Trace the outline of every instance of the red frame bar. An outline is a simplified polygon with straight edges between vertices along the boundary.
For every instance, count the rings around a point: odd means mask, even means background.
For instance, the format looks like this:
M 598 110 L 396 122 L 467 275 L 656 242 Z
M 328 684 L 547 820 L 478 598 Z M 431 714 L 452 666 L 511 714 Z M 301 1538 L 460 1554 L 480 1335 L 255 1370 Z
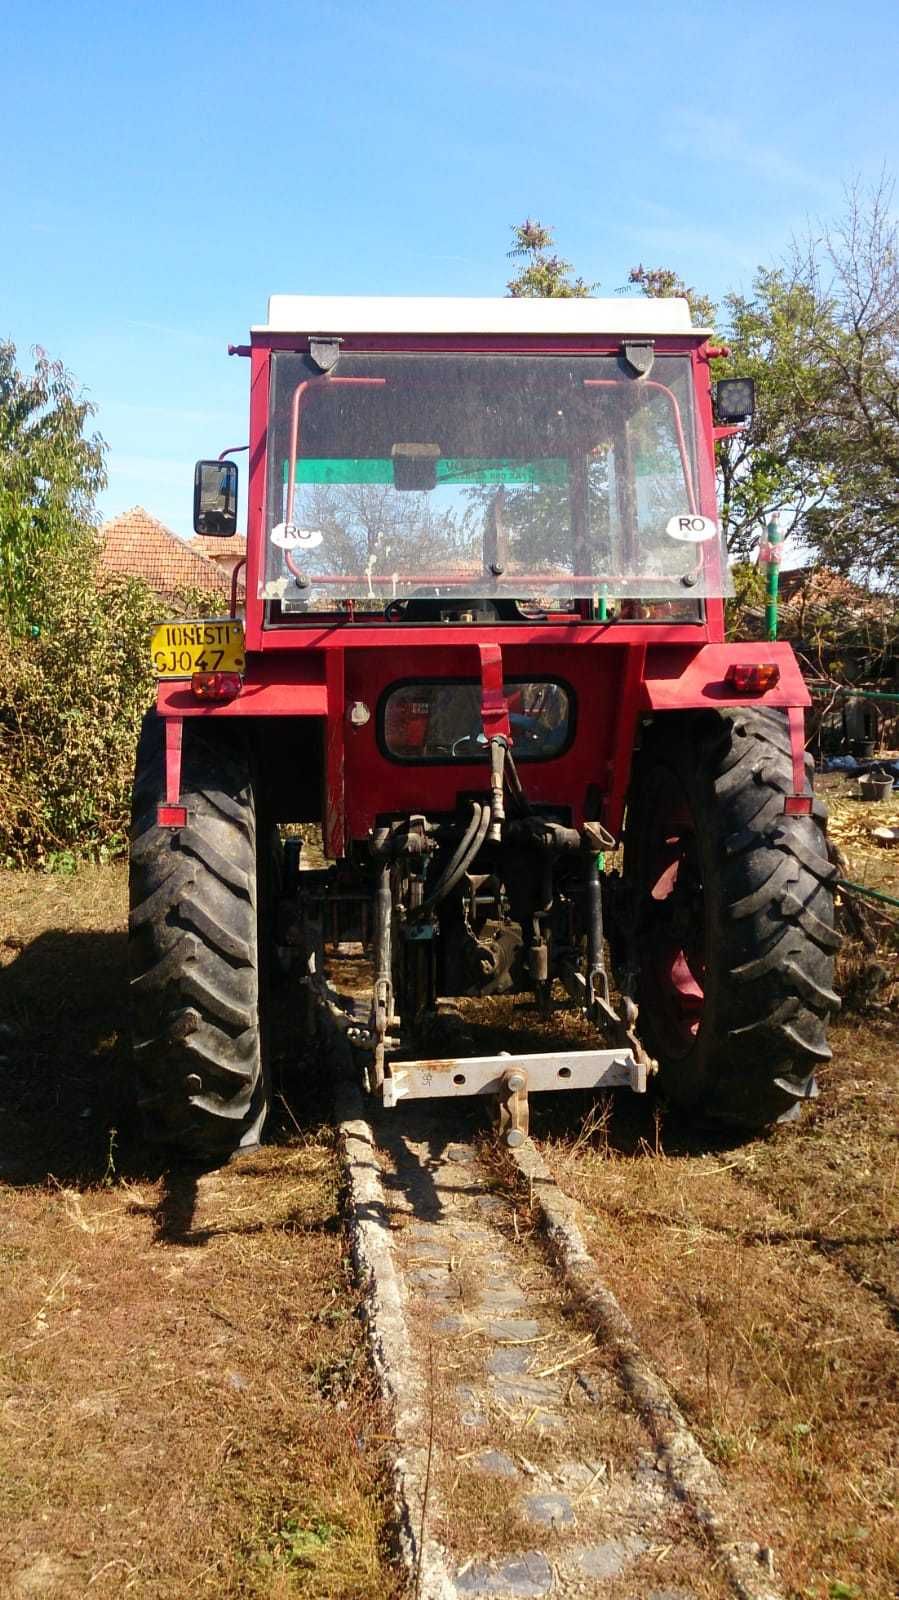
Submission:
M 188 825 L 187 807 L 180 803 L 181 769 L 183 724 L 181 717 L 175 716 L 165 719 L 164 731 L 165 801 L 157 805 L 157 826 L 168 828 L 180 828 Z
M 341 650 L 328 653 L 325 666 L 328 713 L 325 734 L 325 775 L 326 787 L 323 838 L 325 855 L 333 859 L 342 858 L 345 848 L 344 749 L 344 717 L 345 685 L 344 654 Z
M 180 717 L 171 717 L 165 721 L 165 784 L 167 805 L 176 806 L 180 800 L 183 724 Z
M 603 821 L 611 833 L 617 838 L 622 825 L 631 769 L 633 749 L 637 731 L 641 696 L 645 677 L 647 646 L 645 642 L 631 646 L 624 652 L 619 695 L 616 709 L 613 742 L 613 752 L 604 786 L 606 793 Z
M 349 615 L 311 614 L 298 623 L 267 628 L 264 633 L 266 655 L 270 658 L 283 653 L 312 650 L 378 648 L 407 651 L 450 644 L 471 646 L 474 641 L 472 624 L 404 624 L 401 628 L 372 617 L 350 619 Z M 630 643 L 677 644 L 698 649 L 707 642 L 707 624 L 697 623 L 583 621 L 578 615 L 555 622 L 496 624 L 477 628 L 477 640 L 513 646 L 524 644 L 589 645 Z M 276 671 L 274 663 L 267 670 Z
M 341 354 L 373 353 L 377 354 L 421 352 L 460 354 L 515 354 L 525 352 L 562 355 L 583 354 L 619 354 L 624 343 L 630 338 L 646 341 L 646 331 L 631 334 L 595 334 L 547 335 L 443 333 L 439 334 L 363 334 L 341 335 Z M 263 328 L 251 333 L 251 350 L 280 351 L 307 354 L 310 339 L 321 333 L 319 329 L 311 328 L 297 333 L 273 333 Z M 656 354 L 690 354 L 699 352 L 707 363 L 702 337 L 694 333 L 658 336 L 654 341 Z
M 265 604 L 259 597 L 260 580 L 266 553 L 263 537 L 266 487 L 266 456 L 270 371 L 270 349 L 253 345 L 251 357 L 250 421 L 250 451 L 247 519 L 246 616 L 246 643 L 248 651 L 259 652 L 263 647 L 263 628 Z
M 806 787 L 805 772 L 805 721 L 804 708 L 797 706 L 790 706 L 787 711 L 791 743 L 791 754 L 794 796 L 804 796 Z
M 504 694 L 502 649 L 498 644 L 478 643 L 481 683 L 481 712 L 484 735 L 488 738 L 500 737 L 511 743 L 511 729 L 508 707 Z

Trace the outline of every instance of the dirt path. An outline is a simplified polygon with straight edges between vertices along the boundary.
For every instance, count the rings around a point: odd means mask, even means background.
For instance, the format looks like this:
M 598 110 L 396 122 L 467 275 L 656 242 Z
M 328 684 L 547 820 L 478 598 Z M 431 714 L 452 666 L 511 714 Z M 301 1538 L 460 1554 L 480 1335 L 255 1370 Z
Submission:
M 409 1106 L 372 1120 L 396 1268 L 404 1288 L 409 1353 L 406 1380 L 421 1396 L 419 1449 L 431 1493 L 415 1497 L 420 1528 L 443 1553 L 446 1581 L 435 1593 L 461 1597 L 613 1596 L 678 1596 L 678 1600 L 723 1600 L 731 1591 L 723 1573 L 715 1569 L 708 1542 L 675 1492 L 644 1428 L 589 1330 L 567 1316 L 559 1284 L 538 1241 L 517 1230 L 515 1205 L 499 1192 L 478 1148 L 479 1115 Z

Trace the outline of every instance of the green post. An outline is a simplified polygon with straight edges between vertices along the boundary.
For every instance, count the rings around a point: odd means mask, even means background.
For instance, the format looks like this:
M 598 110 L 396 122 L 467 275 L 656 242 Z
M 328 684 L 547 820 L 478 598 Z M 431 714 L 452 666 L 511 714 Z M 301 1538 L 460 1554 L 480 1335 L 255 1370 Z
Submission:
M 767 524 L 766 533 L 766 564 L 767 570 L 765 619 L 766 623 L 766 640 L 777 641 L 778 613 L 779 567 L 780 546 L 784 540 L 776 518 L 772 517 Z

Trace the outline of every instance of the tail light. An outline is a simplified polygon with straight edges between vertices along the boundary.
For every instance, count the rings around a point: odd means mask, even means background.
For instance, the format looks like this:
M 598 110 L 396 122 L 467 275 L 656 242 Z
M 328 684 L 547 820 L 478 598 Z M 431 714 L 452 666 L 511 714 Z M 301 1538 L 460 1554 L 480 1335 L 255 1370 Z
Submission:
M 736 691 L 742 693 L 761 693 L 776 687 L 780 678 L 780 667 L 775 663 L 734 663 L 727 670 L 724 681 Z
M 159 827 L 182 828 L 187 826 L 188 818 L 187 808 L 179 804 L 159 804 L 157 808 L 157 823 Z
M 208 671 L 210 672 L 195 672 L 191 679 L 191 691 L 195 698 L 206 701 L 223 701 L 233 699 L 241 692 L 241 674 L 232 672 Z

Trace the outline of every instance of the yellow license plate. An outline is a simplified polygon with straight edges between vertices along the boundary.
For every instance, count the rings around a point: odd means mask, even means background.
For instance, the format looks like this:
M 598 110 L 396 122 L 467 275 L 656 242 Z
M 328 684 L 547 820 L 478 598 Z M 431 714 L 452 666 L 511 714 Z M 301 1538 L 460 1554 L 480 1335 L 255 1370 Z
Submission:
M 157 678 L 176 679 L 190 678 L 195 672 L 218 671 L 243 673 L 245 669 L 244 627 L 240 620 L 199 620 L 165 623 L 156 627 L 151 636 L 150 646 L 152 666 Z

